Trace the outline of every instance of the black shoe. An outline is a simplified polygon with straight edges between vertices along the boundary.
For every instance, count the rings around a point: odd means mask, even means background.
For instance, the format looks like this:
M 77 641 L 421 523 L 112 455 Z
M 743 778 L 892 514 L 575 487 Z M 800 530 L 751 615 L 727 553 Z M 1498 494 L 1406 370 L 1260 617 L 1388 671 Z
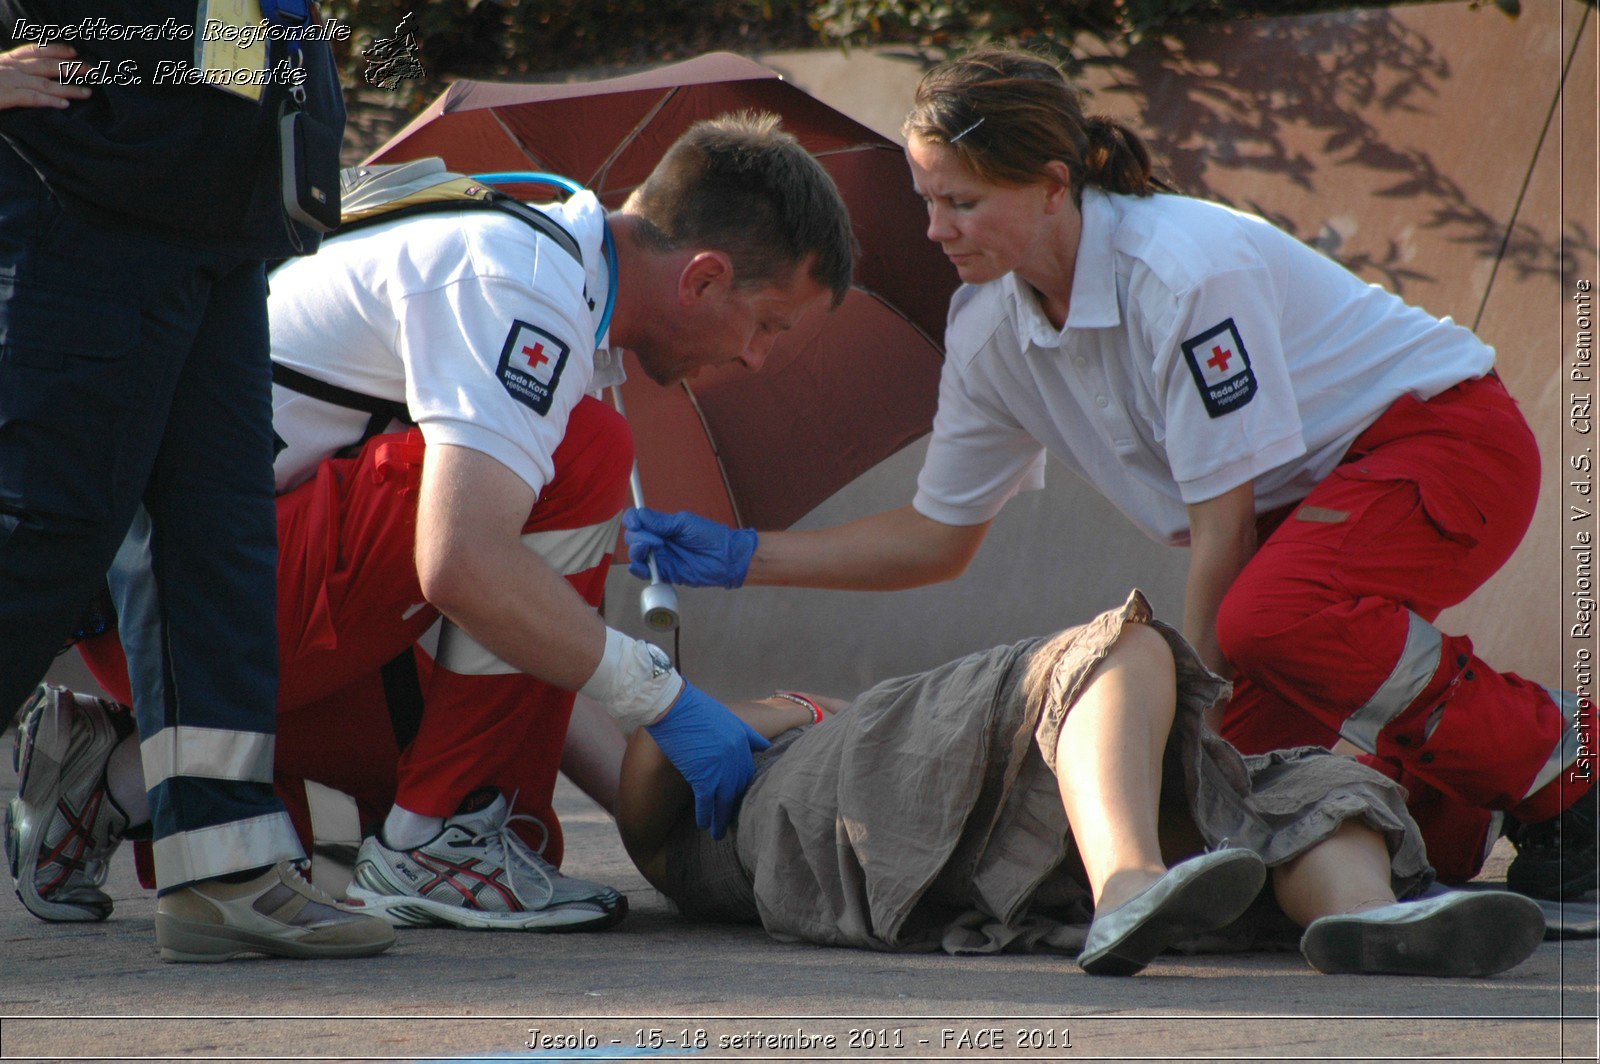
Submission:
M 1513 823 L 1508 817 L 1506 834 L 1517 850 L 1507 872 L 1507 888 L 1530 897 L 1564 901 L 1579 897 L 1600 885 L 1600 850 L 1597 846 L 1600 824 L 1597 809 L 1600 786 L 1592 786 L 1586 795 L 1556 817 L 1530 824 Z

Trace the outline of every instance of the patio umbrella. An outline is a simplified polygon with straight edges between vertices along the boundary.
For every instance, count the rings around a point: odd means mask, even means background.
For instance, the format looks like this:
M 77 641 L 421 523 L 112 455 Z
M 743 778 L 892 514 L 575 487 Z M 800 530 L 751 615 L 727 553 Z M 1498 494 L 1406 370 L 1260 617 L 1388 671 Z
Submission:
M 701 372 L 693 381 L 664 389 L 632 366 L 623 393 L 636 439 L 640 474 L 650 506 L 667 510 L 692 509 L 728 523 L 783 529 L 859 475 L 929 430 L 936 401 L 945 310 L 958 279 L 948 261 L 924 236 L 926 217 L 898 145 L 829 107 L 749 59 L 720 52 L 637 75 L 585 83 L 515 84 L 458 81 L 368 160 L 389 164 L 437 154 L 455 172 L 549 171 L 565 175 L 593 190 L 607 206 L 618 207 L 680 133 L 697 120 L 746 109 L 769 111 L 827 168 L 847 202 L 862 251 L 851 292 L 837 311 L 809 315 L 781 338 L 759 374 L 736 365 Z

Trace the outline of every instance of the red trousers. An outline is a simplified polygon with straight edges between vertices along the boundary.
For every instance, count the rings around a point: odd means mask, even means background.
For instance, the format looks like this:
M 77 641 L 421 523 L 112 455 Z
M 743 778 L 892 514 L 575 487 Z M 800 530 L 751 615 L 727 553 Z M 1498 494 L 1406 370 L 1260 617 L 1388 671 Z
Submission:
M 1224 718 L 1223 735 L 1247 753 L 1306 744 L 1330 746 L 1341 736 L 1368 753 L 1367 762 L 1406 785 L 1435 866 L 1445 880 L 1467 880 L 1480 869 L 1501 810 L 1530 822 L 1552 817 L 1587 792 L 1591 775 L 1579 755 L 1580 713 L 1593 717 L 1593 707 L 1513 674 L 1497 672 L 1475 655 L 1469 638 L 1441 633 L 1432 623 L 1442 610 L 1465 599 L 1507 561 L 1532 519 L 1539 482 L 1539 456 L 1531 432 L 1497 376 L 1460 384 L 1425 403 L 1403 396 L 1354 441 L 1344 461 L 1273 530 L 1224 598 L 1217 621 L 1220 646 L 1237 671 L 1236 692 Z
M 393 802 L 425 815 L 449 816 L 473 788 L 493 784 L 515 799 L 513 811 L 538 817 L 549 831 L 547 842 L 535 828 L 529 841 L 559 864 L 563 841 L 551 801 L 574 695 L 502 665 L 423 600 L 414 562 L 417 503 L 425 448 L 419 429 L 373 438 L 355 458 L 326 460 L 311 479 L 277 500 L 279 538 L 278 613 L 281 669 L 275 766 L 278 788 L 308 849 L 312 835 L 304 781 L 318 782 L 356 798 L 364 832 L 374 831 Z M 625 420 L 608 406 L 587 397 L 573 410 L 565 437 L 553 456 L 555 470 L 524 525 L 524 543 L 557 569 L 590 605 L 600 606 L 633 460 L 632 436 Z M 407 670 L 384 667 L 409 652 L 416 658 L 422 709 L 415 739 L 400 751 L 389 709 Z M 129 689 L 115 635 L 81 644 L 83 655 L 107 692 L 126 702 Z M 442 626 L 433 653 L 419 646 L 436 626 Z

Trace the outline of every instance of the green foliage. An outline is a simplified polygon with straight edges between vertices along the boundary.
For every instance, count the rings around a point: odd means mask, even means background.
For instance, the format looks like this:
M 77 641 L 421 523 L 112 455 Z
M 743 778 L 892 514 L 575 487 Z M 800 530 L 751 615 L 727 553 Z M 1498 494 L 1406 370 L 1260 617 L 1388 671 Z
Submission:
M 1052 0 L 816 0 L 811 21 L 825 37 L 844 44 L 868 44 L 899 41 L 940 50 L 958 50 L 986 42 L 1064 47 L 1071 39 L 1085 32 L 1107 39 L 1140 40 L 1185 23 L 1300 14 L 1368 6 L 1388 6 L 1380 2 L 1361 3 L 1350 0 Z M 1521 12 L 1519 0 L 1473 0 L 1474 7 L 1491 3 L 1512 18 Z
M 1106 39 L 1138 40 L 1186 22 L 1304 13 L 1362 5 L 1346 0 L 455 0 L 433 4 L 423 0 L 325 0 L 323 12 L 352 27 L 356 35 L 343 56 L 348 84 L 359 84 L 369 67 L 361 52 L 375 40 L 392 36 L 396 25 L 409 13 L 426 78 L 402 84 L 397 102 L 434 93 L 455 76 L 520 77 L 599 66 L 646 65 L 676 60 L 717 49 L 758 51 L 832 44 L 907 43 L 935 51 L 954 52 L 982 43 L 1007 43 L 1060 51 L 1084 32 Z M 1519 0 L 1473 0 L 1473 6 L 1494 6 L 1513 18 L 1520 10 Z
M 802 0 L 472 0 L 432 3 L 421 0 L 324 0 L 323 13 L 353 28 L 354 37 L 342 58 L 351 83 L 360 81 L 367 66 L 361 52 L 375 40 L 392 36 L 396 25 L 406 16 L 420 45 L 420 58 L 431 86 L 457 76 L 516 76 L 597 66 L 640 65 L 671 61 L 713 50 L 816 46 L 818 39 L 807 18 L 809 5 Z

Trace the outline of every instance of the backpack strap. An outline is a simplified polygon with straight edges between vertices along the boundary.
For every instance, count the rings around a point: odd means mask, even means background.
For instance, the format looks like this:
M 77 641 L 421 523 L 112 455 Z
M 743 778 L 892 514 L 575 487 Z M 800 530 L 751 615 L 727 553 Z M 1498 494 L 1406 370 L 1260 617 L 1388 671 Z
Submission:
M 398 165 L 348 168 L 341 173 L 341 194 L 347 216 L 330 238 L 394 220 L 428 214 L 489 209 L 513 216 L 559 247 L 582 267 L 584 261 L 578 240 L 551 216 L 483 183 L 446 171 L 441 159 L 429 158 Z M 276 385 L 321 401 L 371 415 L 356 448 L 382 432 L 392 420 L 415 425 L 405 404 L 359 393 L 274 362 L 271 376 Z
M 370 414 L 368 423 L 355 447 L 359 447 L 382 432 L 391 422 L 397 420 L 407 424 L 416 424 L 404 402 L 371 396 L 327 382 L 274 361 L 271 367 L 273 382 L 284 388 L 326 403 Z
M 582 266 L 583 260 L 578 242 L 563 226 L 543 212 L 495 190 L 485 190 L 485 194 L 475 198 L 433 200 L 410 204 L 343 222 L 330 238 L 394 220 L 428 214 L 479 209 L 494 209 L 519 219 L 553 242 Z

